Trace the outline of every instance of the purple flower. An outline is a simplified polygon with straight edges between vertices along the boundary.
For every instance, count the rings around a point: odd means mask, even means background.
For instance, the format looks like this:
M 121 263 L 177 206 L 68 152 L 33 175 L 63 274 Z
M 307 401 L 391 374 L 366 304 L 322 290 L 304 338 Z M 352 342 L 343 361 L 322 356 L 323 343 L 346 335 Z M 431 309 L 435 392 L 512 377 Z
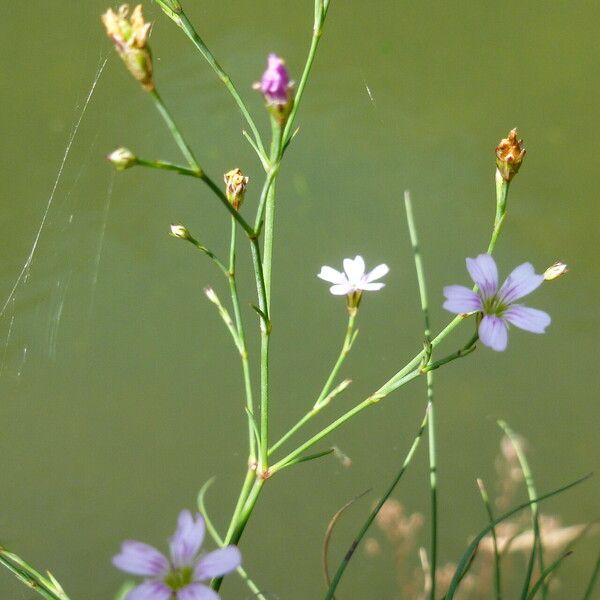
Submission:
M 514 269 L 499 288 L 496 262 L 489 254 L 480 254 L 476 259 L 467 258 L 466 263 L 470 276 L 479 289 L 477 293 L 466 287 L 458 285 L 446 286 L 443 291 L 445 297 L 444 308 L 451 312 L 459 314 L 478 312 L 483 314 L 478 331 L 481 342 L 498 352 L 506 349 L 508 338 L 508 324 L 533 333 L 542 334 L 552 320 L 546 312 L 521 305 L 515 302 L 533 291 L 544 281 L 544 275 L 536 274 L 531 263 L 524 263 Z
M 268 65 L 263 75 L 260 83 L 255 84 L 255 88 L 261 91 L 269 104 L 282 105 L 287 104 L 289 100 L 289 90 L 293 84 L 290 82 L 288 73 L 283 60 L 273 53 L 268 56 Z
M 201 515 L 197 514 L 195 520 L 189 511 L 184 510 L 179 515 L 177 528 L 170 541 L 170 560 L 152 546 L 136 541 L 123 541 L 120 553 L 113 557 L 112 563 L 124 572 L 148 578 L 128 593 L 124 600 L 219 600 L 219 595 L 201 582 L 231 572 L 241 564 L 241 556 L 238 548 L 232 545 L 201 555 L 200 550 L 205 534 L 205 523 Z

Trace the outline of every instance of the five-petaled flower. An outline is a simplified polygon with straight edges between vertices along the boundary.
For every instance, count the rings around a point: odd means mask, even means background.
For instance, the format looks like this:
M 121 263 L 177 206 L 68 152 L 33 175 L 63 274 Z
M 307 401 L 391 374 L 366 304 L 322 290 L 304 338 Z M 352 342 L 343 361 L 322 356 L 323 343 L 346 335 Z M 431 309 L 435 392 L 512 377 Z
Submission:
M 170 560 L 152 546 L 136 541 L 123 541 L 120 553 L 113 557 L 113 564 L 118 568 L 128 573 L 148 578 L 128 593 L 124 600 L 219 600 L 219 595 L 201 582 L 215 577 L 219 577 L 237 568 L 241 563 L 241 556 L 237 547 L 232 545 L 201 555 L 200 550 L 205 534 L 205 521 L 199 514 L 194 518 L 189 511 L 185 510 L 179 514 L 177 529 L 170 540 Z
M 330 292 L 335 295 L 346 295 L 348 299 L 348 308 L 357 308 L 363 291 L 373 291 L 380 290 L 386 284 L 375 281 L 388 274 L 389 270 L 388 265 L 382 264 L 378 265 L 371 271 L 366 274 L 364 259 L 358 255 L 353 259 L 348 258 L 343 260 L 344 272 L 340 272 L 328 266 L 322 267 L 318 277 L 333 284 L 330 288 Z
M 544 275 L 536 274 L 531 263 L 524 263 L 514 269 L 499 288 L 498 283 L 498 273 L 495 261 L 489 254 L 481 254 L 475 258 L 467 258 L 466 263 L 470 276 L 478 287 L 477 292 L 463 286 L 455 285 L 445 287 L 443 291 L 446 298 L 443 307 L 451 312 L 461 314 L 477 312 L 483 314 L 478 329 L 479 336 L 483 344 L 497 351 L 505 351 L 508 341 L 508 324 L 530 332 L 541 334 L 551 322 L 551 318 L 546 312 L 515 303 L 516 301 L 534 291 L 544 280 Z

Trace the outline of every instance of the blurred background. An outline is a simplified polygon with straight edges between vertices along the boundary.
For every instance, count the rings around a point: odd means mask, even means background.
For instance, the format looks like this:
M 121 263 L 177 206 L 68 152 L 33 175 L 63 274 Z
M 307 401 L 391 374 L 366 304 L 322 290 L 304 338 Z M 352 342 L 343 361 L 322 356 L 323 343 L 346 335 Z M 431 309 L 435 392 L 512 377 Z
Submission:
M 372 392 L 422 346 L 421 316 L 402 200 L 403 189 L 412 190 L 430 291 L 434 331 L 449 320 L 441 306 L 443 285 L 468 282 L 464 259 L 486 249 L 494 210 L 494 147 L 516 125 L 527 147 L 527 158 L 511 189 L 508 219 L 496 253 L 501 276 L 528 259 L 540 272 L 560 258 L 572 268 L 567 277 L 543 286 L 527 303 L 550 312 L 554 321 L 544 337 L 513 331 L 505 354 L 484 348 L 438 372 L 436 383 L 439 431 L 440 562 L 457 561 L 469 539 L 488 522 L 475 481 L 482 476 L 492 493 L 501 433 L 495 421 L 501 417 L 525 437 L 538 489 L 545 492 L 598 468 L 598 355 L 598 198 L 600 55 L 597 35 L 600 7 L 596 2 L 417 2 L 334 0 L 298 123 L 302 126 L 280 176 L 273 287 L 273 433 L 281 433 L 311 406 L 339 350 L 345 327 L 345 307 L 315 275 L 323 264 L 338 266 L 344 257 L 362 254 L 370 267 L 385 261 L 391 269 L 384 292 L 366 296 L 361 307 L 359 338 L 342 374 L 355 382 L 308 432 Z M 206 188 L 194 180 L 139 168 L 116 174 L 103 157 L 120 144 L 147 158 L 180 161 L 179 153 L 148 97 L 130 77 L 105 36 L 99 18 L 108 6 L 104 1 L 12 3 L 0 21 L 0 175 L 2 183 L 0 317 L 0 541 L 41 569 L 51 569 L 73 598 L 111 598 L 124 578 L 109 562 L 123 538 L 140 539 L 164 548 L 180 508 L 193 508 L 200 485 L 216 474 L 207 502 L 216 523 L 224 530 L 243 476 L 246 428 L 239 363 L 227 332 L 201 290 L 210 284 L 226 299 L 223 278 L 208 259 L 167 235 L 169 223 L 182 222 L 217 254 L 225 255 L 230 221 Z M 268 483 L 241 545 L 246 567 L 260 586 L 282 600 L 322 598 L 321 545 L 328 520 L 346 501 L 370 487 L 372 492 L 354 506 L 334 533 L 330 561 L 336 565 L 371 505 L 398 470 L 426 408 L 424 382 L 418 379 L 329 438 L 353 460 L 349 469 L 330 457 L 286 471 Z M 229 95 L 183 34 L 151 2 L 144 2 L 147 17 L 156 21 L 151 42 L 158 88 L 206 170 L 217 180 L 236 165 L 251 177 L 244 212 L 255 212 L 261 169 L 240 132 L 244 124 Z M 260 95 L 252 91 L 272 50 L 285 57 L 293 78 L 299 78 L 310 38 L 313 2 L 185 2 L 190 17 L 236 83 L 265 134 L 269 126 Z M 374 528 L 381 552 L 375 557 L 359 551 L 340 590 L 340 599 L 401 599 L 392 548 Z M 542 507 L 567 525 L 597 520 L 600 483 L 596 477 Z M 598 537 L 584 540 L 562 568 L 556 598 L 579 598 L 596 557 Z M 427 545 L 428 483 L 425 443 L 395 495 L 407 510 L 425 513 L 423 544 Z M 254 302 L 250 260 L 244 248 L 239 265 L 243 306 Z M 0 596 L 22 600 L 33 595 L 5 572 L 0 572 Z M 247 590 L 232 576 L 223 588 L 223 598 L 249 598 Z M 443 346 L 450 353 L 471 334 L 465 327 Z M 257 320 L 247 308 L 248 328 Z

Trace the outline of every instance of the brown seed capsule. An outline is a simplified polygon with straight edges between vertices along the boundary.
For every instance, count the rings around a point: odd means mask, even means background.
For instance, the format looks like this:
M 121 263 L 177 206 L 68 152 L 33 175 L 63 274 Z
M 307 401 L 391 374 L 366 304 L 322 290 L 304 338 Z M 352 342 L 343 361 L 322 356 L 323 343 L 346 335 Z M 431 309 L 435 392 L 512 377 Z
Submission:
M 239 168 L 236 168 L 224 174 L 224 181 L 226 185 L 226 195 L 228 200 L 235 209 L 238 211 L 243 201 L 247 185 L 249 178 L 243 174 Z
M 510 131 L 507 138 L 502 139 L 496 149 L 496 165 L 503 179 L 508 182 L 516 175 L 520 167 L 526 152 L 522 145 L 523 141 L 518 139 L 516 127 Z
M 150 34 L 151 24 L 144 21 L 141 5 L 137 5 L 129 17 L 129 8 L 128 4 L 122 4 L 115 13 L 111 8 L 101 16 L 108 35 L 113 42 L 117 51 L 130 72 L 146 91 L 151 91 L 155 89 L 153 78 L 153 70 L 151 53 L 148 44 L 148 39 Z

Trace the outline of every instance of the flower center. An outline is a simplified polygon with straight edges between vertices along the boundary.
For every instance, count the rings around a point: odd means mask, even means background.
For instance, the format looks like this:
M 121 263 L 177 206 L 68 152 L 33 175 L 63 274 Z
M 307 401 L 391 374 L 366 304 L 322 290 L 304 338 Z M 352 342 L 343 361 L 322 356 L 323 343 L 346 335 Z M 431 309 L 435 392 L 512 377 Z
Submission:
M 192 583 L 193 581 L 193 571 L 191 567 L 181 567 L 183 568 L 173 570 L 166 576 L 164 581 L 171 589 L 176 590 L 180 589 Z
M 500 301 L 496 295 L 488 298 L 483 301 L 483 312 L 484 314 L 501 316 L 508 306 Z

